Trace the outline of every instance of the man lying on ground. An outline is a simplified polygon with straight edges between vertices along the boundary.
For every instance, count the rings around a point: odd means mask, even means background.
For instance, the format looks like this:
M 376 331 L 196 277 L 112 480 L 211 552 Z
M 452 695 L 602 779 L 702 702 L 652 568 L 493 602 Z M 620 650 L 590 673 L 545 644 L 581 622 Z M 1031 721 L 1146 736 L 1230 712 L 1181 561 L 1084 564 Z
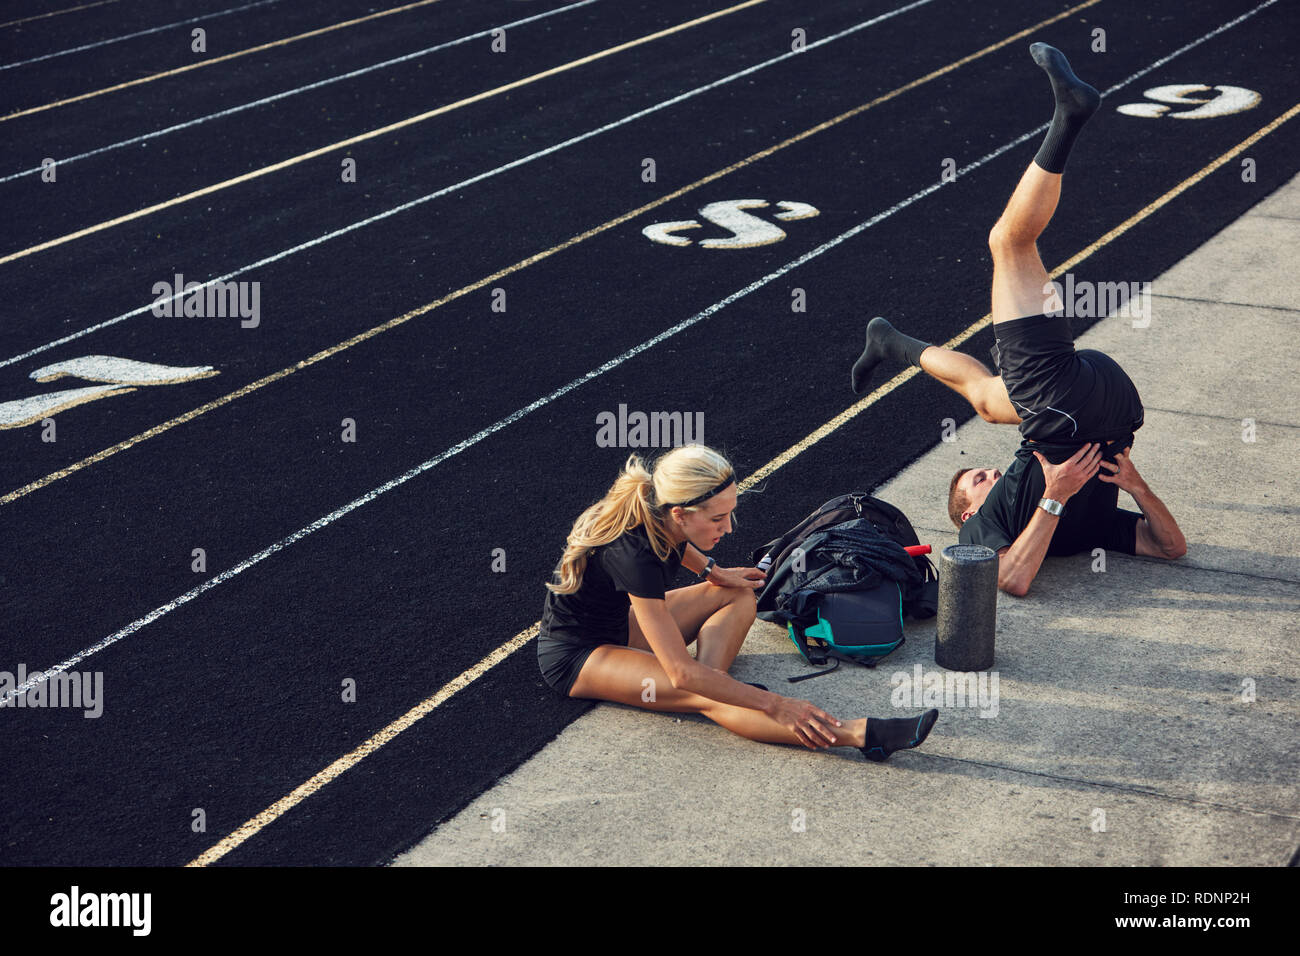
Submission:
M 960 542 L 985 545 L 999 553 L 999 588 L 1018 596 L 1026 594 L 1046 555 L 1067 555 L 1097 548 L 1172 560 L 1186 554 L 1186 541 L 1168 509 L 1148 487 L 1129 457 L 1135 431 L 1143 424 L 1144 410 L 1135 386 L 1114 359 L 1094 349 L 1076 350 L 1067 316 L 1039 256 L 1036 241 L 1056 211 L 1067 155 L 1078 133 L 1100 104 L 1099 92 L 1076 77 L 1060 50 L 1037 42 L 1030 47 L 1032 58 L 1049 75 L 1056 102 L 1053 120 L 1039 152 L 1022 177 L 988 239 L 993 256 L 992 317 L 996 343 L 992 351 L 998 375 L 972 357 L 908 337 L 878 316 L 868 324 L 865 350 L 852 368 L 853 391 L 863 392 L 875 367 L 884 359 L 915 365 L 964 396 L 987 422 L 1018 425 L 1023 441 L 1006 473 L 990 468 L 961 469 L 949 486 L 949 515 L 960 530 Z M 1143 512 L 1139 515 L 1116 507 L 1120 488 L 1131 494 Z

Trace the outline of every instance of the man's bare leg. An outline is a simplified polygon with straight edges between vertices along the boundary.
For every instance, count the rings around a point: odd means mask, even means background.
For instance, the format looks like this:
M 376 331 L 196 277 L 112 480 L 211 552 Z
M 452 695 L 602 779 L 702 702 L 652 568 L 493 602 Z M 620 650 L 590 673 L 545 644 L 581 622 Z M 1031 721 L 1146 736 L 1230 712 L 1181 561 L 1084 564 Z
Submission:
M 976 359 L 967 354 L 932 345 L 921 353 L 920 366 L 927 374 L 961 394 L 984 420 L 993 423 L 1019 425 L 1021 420 L 1009 398 L 1006 387 L 1001 377 L 990 370 Z
M 1037 251 L 1036 241 L 1051 220 L 1059 200 L 1063 170 L 1073 141 L 1101 101 L 1097 91 L 1077 78 L 1059 50 L 1037 42 L 1029 48 L 1034 61 L 1049 75 L 1056 104 L 1051 126 L 1032 164 L 1027 168 L 989 237 L 994 265 L 992 288 L 992 319 L 994 324 L 1057 310 L 1061 306 Z M 1001 379 L 973 358 L 908 337 L 878 317 L 868 324 L 865 348 L 852 368 L 851 383 L 856 394 L 865 391 L 876 366 L 885 360 L 917 366 L 963 395 L 987 421 L 1016 424 L 1020 421 Z
M 1100 94 L 1074 74 L 1063 54 L 1046 44 L 1036 43 L 1029 47 L 1034 60 L 1049 76 L 1055 101 L 1055 110 L 1049 131 L 1035 158 L 1025 172 L 989 237 L 994 266 L 992 289 L 992 321 L 997 323 L 1054 311 L 1061 307 L 1038 253 L 1036 241 L 1051 220 L 1059 201 L 1062 175 L 1074 139 L 1100 104 Z
M 853 381 L 855 391 L 862 391 L 863 379 L 884 358 L 903 364 L 916 365 L 937 380 L 961 394 L 984 420 L 995 423 L 1019 424 L 1020 420 L 1010 400 L 1003 379 L 976 359 L 966 354 L 911 338 L 898 331 L 882 317 L 876 317 L 868 324 L 866 349 L 854 368 Z
M 1036 242 L 1052 217 L 1059 200 L 1062 175 L 1049 173 L 1032 162 L 1023 175 L 1001 216 L 989 234 L 989 244 L 993 260 L 992 299 L 992 320 L 995 324 L 1062 308 L 1038 252 Z

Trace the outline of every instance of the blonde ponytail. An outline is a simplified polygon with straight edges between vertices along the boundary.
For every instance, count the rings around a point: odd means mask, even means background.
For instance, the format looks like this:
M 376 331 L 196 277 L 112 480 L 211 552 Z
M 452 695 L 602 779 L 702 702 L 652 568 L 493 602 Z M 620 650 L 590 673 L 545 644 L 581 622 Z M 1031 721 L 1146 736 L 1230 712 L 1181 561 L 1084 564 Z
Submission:
M 636 453 L 630 456 L 620 474 L 604 497 L 584 511 L 575 522 L 568 537 L 565 551 L 555 573 L 558 582 L 546 584 L 554 594 L 570 594 L 579 590 L 589 554 L 595 548 L 609 543 L 638 526 L 644 526 L 651 546 L 661 562 L 667 559 L 674 546 L 665 526 L 665 502 L 670 504 L 693 500 L 733 475 L 731 467 L 720 454 L 703 446 L 691 445 L 675 449 L 662 457 L 656 464 L 653 475 Z M 684 509 L 694 511 L 698 505 Z

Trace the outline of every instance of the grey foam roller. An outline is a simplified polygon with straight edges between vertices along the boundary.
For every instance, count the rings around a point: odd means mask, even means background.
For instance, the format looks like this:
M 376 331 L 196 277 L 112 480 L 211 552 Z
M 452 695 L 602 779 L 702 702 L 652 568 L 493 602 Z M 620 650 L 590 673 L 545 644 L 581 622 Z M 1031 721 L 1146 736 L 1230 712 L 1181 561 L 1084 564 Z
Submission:
M 935 661 L 941 667 L 962 672 L 986 670 L 993 667 L 997 596 L 998 558 L 996 552 L 984 546 L 959 544 L 946 547 L 940 555 L 938 604 Z

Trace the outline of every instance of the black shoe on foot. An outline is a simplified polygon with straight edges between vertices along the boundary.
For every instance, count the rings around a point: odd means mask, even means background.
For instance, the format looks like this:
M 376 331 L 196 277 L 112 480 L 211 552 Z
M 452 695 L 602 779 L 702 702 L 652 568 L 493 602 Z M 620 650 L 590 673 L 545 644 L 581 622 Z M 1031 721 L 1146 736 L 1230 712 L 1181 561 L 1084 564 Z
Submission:
M 868 718 L 866 744 L 860 749 L 867 759 L 883 763 L 894 751 L 918 747 L 926 738 L 937 720 L 938 709 L 930 709 L 917 718 L 896 718 L 892 719 Z

